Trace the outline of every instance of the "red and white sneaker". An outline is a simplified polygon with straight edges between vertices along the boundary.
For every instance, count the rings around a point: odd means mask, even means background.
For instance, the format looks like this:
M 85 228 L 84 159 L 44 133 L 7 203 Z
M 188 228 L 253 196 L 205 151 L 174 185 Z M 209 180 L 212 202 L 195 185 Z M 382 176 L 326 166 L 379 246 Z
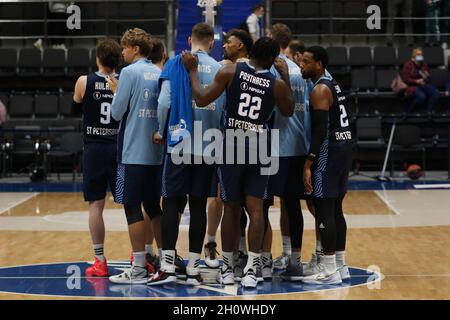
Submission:
M 147 263 L 146 267 L 149 274 L 155 274 L 157 269 L 157 267 L 154 262 L 155 260 L 156 262 L 155 258 L 148 253 L 146 253 L 146 263 Z M 130 264 L 132 267 L 134 260 L 134 258 L 133 253 L 131 253 L 130 258 Z
M 87 268 L 86 268 L 85 272 L 86 276 L 91 277 L 107 277 L 108 275 L 108 270 L 106 257 L 103 262 L 95 257 L 95 260 L 93 265 Z

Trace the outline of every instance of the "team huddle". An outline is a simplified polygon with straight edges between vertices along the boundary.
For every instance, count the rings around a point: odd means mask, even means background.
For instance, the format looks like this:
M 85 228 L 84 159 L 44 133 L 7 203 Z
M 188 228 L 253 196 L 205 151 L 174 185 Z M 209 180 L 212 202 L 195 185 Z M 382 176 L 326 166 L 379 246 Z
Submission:
M 214 43 L 214 29 L 207 24 L 199 23 L 193 27 L 189 40 L 190 49 L 166 61 L 164 45 L 141 29 L 136 28 L 125 31 L 120 44 L 110 39 L 101 40 L 96 50 L 98 71 L 79 78 L 75 86 L 73 111 L 83 114 L 84 145 L 83 158 L 83 181 L 84 197 L 89 203 L 89 224 L 95 257 L 94 265 L 86 269 L 86 276 L 109 276 L 104 250 L 105 229 L 102 215 L 108 185 L 116 202 L 124 206 L 132 249 L 130 269 L 109 278 L 111 282 L 122 284 L 145 284 L 152 286 L 183 281 L 187 285 L 199 285 L 203 283 L 200 264 L 203 249 L 205 267 L 218 269 L 217 282 L 227 286 L 239 282 L 245 288 L 256 288 L 259 282 L 272 279 L 274 270 L 283 270 L 280 275 L 282 281 L 300 281 L 311 284 L 338 284 L 351 277 L 345 262 L 346 224 L 342 209 L 351 161 L 352 139 L 344 96 L 338 84 L 327 70 L 328 56 L 326 50 L 317 46 L 306 48 L 301 42 L 294 40 L 288 27 L 282 23 L 271 26 L 271 36 L 261 38 L 255 42 L 245 30 L 233 29 L 226 34 L 224 46 L 224 61 L 218 62 L 209 55 Z M 301 261 L 303 220 L 300 199 L 305 200 L 316 221 L 316 250 L 308 264 Z M 269 218 L 269 209 L 274 203 L 274 196 L 280 197 L 281 211 L 280 222 L 284 254 L 272 261 L 272 230 Z M 189 207 L 189 253 L 187 266 L 176 250 L 180 220 L 187 203 Z M 216 235 L 221 224 L 222 264 L 218 258 Z M 116 75 L 121 56 L 127 65 Z

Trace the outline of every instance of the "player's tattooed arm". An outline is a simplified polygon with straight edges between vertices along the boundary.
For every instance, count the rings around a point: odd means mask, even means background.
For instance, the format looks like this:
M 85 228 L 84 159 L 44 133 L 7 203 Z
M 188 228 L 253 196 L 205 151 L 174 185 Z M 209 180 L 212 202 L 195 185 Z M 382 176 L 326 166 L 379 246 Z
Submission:
M 192 95 L 198 107 L 205 107 L 214 101 L 224 92 L 231 82 L 235 73 L 236 65 L 234 64 L 225 66 L 218 71 L 212 83 L 205 87 L 201 85 L 198 74 L 198 61 L 197 57 L 189 52 L 184 51 L 182 54 L 182 60 L 189 74 L 190 78 Z
M 311 103 L 313 110 L 311 127 L 313 128 L 312 133 L 312 139 L 309 154 L 305 162 L 303 176 L 305 188 L 308 193 L 313 192 L 311 167 L 316 157 L 320 151 L 323 142 L 327 135 L 328 121 L 328 115 L 329 109 L 333 102 L 333 97 L 330 89 L 326 85 L 320 84 L 313 88 L 311 95 Z

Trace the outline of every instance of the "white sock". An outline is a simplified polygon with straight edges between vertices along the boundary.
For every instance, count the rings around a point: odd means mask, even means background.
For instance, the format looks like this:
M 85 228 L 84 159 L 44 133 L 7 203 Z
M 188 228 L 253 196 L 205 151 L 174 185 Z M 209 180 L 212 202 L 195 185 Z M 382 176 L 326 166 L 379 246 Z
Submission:
M 240 239 L 239 246 L 239 250 L 243 252 L 245 254 L 247 254 L 248 250 L 247 252 L 247 248 L 246 237 L 245 236 L 241 236 Z
M 336 251 L 336 265 L 338 268 L 344 266 L 346 264 L 345 261 L 345 251 Z
M 291 257 L 290 261 L 291 265 L 295 265 L 297 266 L 301 265 L 301 252 L 297 251 L 293 251 L 291 255 Z
M 261 257 L 262 262 L 262 266 L 269 265 L 270 263 L 271 257 L 271 253 L 269 252 L 262 252 Z
M 260 262 L 259 260 L 260 260 L 261 255 L 260 253 L 256 253 L 249 251 L 248 252 L 248 259 L 247 264 L 244 269 L 244 275 L 250 268 L 252 269 L 256 272 L 257 267 Z
M 198 253 L 189 252 L 188 258 L 189 257 L 188 265 L 187 267 L 192 269 L 196 268 L 197 269 L 199 268 L 200 256 L 200 254 Z
M 170 273 L 174 273 L 175 271 L 175 250 L 162 250 L 161 255 L 162 255 L 161 264 L 161 270 Z
M 282 252 L 286 255 L 291 255 L 292 251 L 291 250 L 291 243 L 290 236 L 282 236 Z
M 145 251 L 141 251 L 139 252 L 133 252 L 134 261 L 134 265 L 139 267 L 144 268 L 146 267 L 146 261 L 145 256 L 146 252 Z
M 216 237 L 217 236 L 213 235 L 212 236 L 208 234 L 208 243 L 212 242 L 216 242 Z
M 316 254 L 319 253 L 321 253 L 323 250 L 322 244 L 320 240 L 316 240 Z
M 331 274 L 335 272 L 336 272 L 337 268 L 336 267 L 336 255 L 323 255 L 321 258 L 321 263 L 324 265 L 326 274 Z
M 231 267 L 232 270 L 234 266 L 233 253 L 234 252 L 222 252 L 223 262 L 223 268 L 226 269 L 227 267 Z
M 147 253 L 153 256 L 154 255 L 153 244 L 145 244 L 145 249 L 146 253 Z
M 98 260 L 103 261 L 105 260 L 104 255 L 104 244 L 94 244 L 93 247 L 95 256 Z

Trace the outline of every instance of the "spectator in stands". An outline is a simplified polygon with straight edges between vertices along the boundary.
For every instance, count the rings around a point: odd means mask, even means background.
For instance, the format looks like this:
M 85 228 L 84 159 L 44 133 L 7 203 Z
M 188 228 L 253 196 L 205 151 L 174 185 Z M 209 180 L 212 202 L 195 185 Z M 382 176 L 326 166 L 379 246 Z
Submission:
M 412 17 L 413 5 L 413 0 L 388 0 L 388 15 L 389 19 L 387 25 L 387 29 L 388 39 L 387 44 L 392 47 L 395 21 L 394 20 L 398 13 L 403 12 L 403 17 Z M 405 27 L 406 38 L 408 46 L 413 46 L 413 38 L 411 34 L 413 33 L 412 20 L 408 19 L 403 20 Z
M 426 7 L 426 16 L 425 31 L 426 33 L 425 46 L 435 45 L 435 46 L 439 44 L 440 36 L 438 19 L 439 11 L 439 2 L 442 0 L 424 0 Z
M 408 113 L 412 112 L 418 105 L 427 103 L 427 112 L 431 113 L 439 98 L 440 94 L 438 90 L 433 86 L 429 84 L 430 75 L 428 66 L 424 61 L 423 53 L 421 48 L 413 48 L 411 60 L 407 61 L 403 66 L 401 72 L 402 80 L 409 86 L 405 91 L 405 97 L 411 97 L 411 102 L 407 110 Z
M 250 34 L 254 42 L 255 42 L 260 38 L 263 36 L 263 29 L 261 25 L 261 21 L 260 19 L 264 14 L 264 6 L 261 4 L 257 4 L 253 6 L 252 13 L 253 14 L 249 15 L 246 21 L 248 29 L 248 31 Z
M 160 39 L 156 38 L 152 38 L 152 49 L 148 59 L 152 61 L 152 63 L 162 70 L 164 65 L 167 60 L 167 55 L 165 47 L 163 43 Z
M 299 67 L 302 60 L 303 54 L 305 50 L 305 45 L 303 41 L 299 40 L 292 40 L 289 45 L 286 54 L 289 59 L 293 61 L 294 61 Z

